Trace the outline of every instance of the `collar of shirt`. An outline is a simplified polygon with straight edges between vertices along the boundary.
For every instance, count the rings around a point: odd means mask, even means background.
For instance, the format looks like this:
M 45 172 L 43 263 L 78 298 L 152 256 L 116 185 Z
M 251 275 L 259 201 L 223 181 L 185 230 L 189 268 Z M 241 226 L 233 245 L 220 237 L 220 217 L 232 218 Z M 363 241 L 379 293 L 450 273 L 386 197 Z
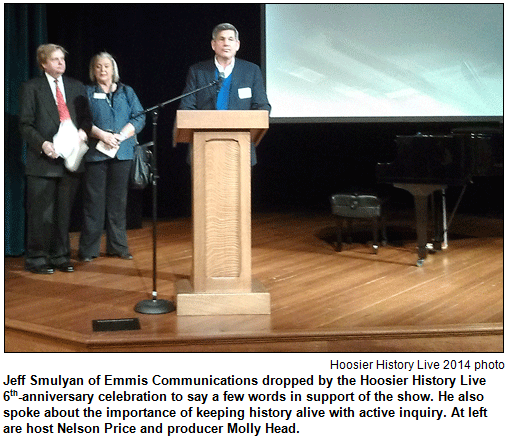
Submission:
M 235 58 L 233 58 L 230 64 L 226 67 L 225 68 L 218 63 L 216 56 L 215 59 L 215 64 L 217 68 L 219 73 L 223 73 L 225 78 L 229 78 L 227 77 L 231 74 L 235 64 Z
M 64 84 L 61 75 L 60 77 L 56 79 L 50 75 L 46 72 L 45 73 L 46 77 L 49 83 L 53 96 L 56 102 L 56 87 L 55 80 L 58 81 L 58 86 L 60 90 L 61 91 L 65 101 L 66 101 L 66 97 Z

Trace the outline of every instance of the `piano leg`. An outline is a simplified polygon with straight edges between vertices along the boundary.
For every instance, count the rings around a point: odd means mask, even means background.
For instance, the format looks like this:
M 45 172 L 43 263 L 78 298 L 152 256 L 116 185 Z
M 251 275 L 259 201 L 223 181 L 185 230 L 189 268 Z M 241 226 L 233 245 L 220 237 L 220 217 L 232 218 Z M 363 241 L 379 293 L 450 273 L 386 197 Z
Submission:
M 415 195 L 414 193 L 414 197 L 416 216 L 416 225 L 417 239 L 418 257 L 417 266 L 421 266 L 426 258 L 427 256 L 427 225 L 428 215 L 427 211 L 428 205 L 428 195 Z
M 447 207 L 446 188 L 442 190 L 442 238 L 443 240 L 442 249 L 447 249 L 448 245 L 448 228 L 447 211 Z
M 433 248 L 436 252 L 442 250 L 444 241 L 446 241 L 444 238 L 444 216 L 445 204 L 444 197 L 445 187 L 440 190 L 435 192 L 433 199 L 433 204 L 434 210 L 433 214 L 434 218 L 434 231 Z
M 416 217 L 416 225 L 417 239 L 418 255 L 417 266 L 422 266 L 427 255 L 427 244 L 428 208 L 428 198 L 434 191 L 441 190 L 446 187 L 441 185 L 421 184 L 395 184 L 393 186 L 406 190 L 412 194 L 414 198 Z

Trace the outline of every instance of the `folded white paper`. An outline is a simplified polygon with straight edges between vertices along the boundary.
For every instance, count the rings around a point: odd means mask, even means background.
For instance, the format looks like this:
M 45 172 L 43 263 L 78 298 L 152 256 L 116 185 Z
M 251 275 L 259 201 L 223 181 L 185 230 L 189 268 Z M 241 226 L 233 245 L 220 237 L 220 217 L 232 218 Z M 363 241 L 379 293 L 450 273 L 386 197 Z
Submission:
M 96 150 L 112 158 L 114 158 L 119 148 L 107 148 L 105 144 L 101 141 L 99 141 L 96 146 Z

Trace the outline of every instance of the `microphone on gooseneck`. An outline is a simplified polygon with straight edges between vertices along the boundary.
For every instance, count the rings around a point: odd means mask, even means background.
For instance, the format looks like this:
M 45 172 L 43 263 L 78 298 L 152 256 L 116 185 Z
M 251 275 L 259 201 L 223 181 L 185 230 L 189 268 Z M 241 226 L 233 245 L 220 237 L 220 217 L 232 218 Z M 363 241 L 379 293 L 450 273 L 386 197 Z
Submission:
M 219 92 L 222 86 L 224 79 L 225 81 L 225 76 L 224 72 L 219 72 L 219 74 L 217 82 L 217 87 L 216 89 L 217 93 Z

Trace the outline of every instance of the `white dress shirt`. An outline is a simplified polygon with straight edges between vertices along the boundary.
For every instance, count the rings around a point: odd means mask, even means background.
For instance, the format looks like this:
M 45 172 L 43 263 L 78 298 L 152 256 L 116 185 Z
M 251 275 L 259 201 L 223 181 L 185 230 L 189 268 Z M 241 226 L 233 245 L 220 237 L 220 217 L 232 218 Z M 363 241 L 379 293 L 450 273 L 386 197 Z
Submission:
M 55 80 L 58 81 L 58 86 L 60 90 L 61 91 L 65 101 L 66 103 L 66 97 L 65 90 L 62 78 L 61 75 L 59 78 L 55 78 L 45 72 L 45 74 L 47 78 L 54 98 L 56 103 L 56 87 Z
M 235 58 L 233 58 L 230 64 L 224 68 L 225 67 L 221 66 L 215 56 L 215 64 L 218 70 L 219 74 L 222 73 L 224 74 L 224 78 L 229 78 L 227 77 L 231 74 L 235 64 Z

